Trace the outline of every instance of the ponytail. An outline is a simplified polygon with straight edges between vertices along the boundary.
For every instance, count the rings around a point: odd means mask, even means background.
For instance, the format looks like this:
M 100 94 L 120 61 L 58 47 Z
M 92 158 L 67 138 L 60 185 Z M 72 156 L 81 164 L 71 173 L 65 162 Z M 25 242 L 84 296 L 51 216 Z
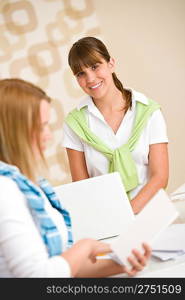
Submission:
M 119 79 L 117 77 L 115 73 L 112 74 L 112 75 L 114 82 L 115 86 L 119 89 L 125 98 L 126 100 L 126 112 L 130 107 L 131 109 L 132 104 L 131 97 L 131 92 L 125 89 L 124 89 L 123 85 Z

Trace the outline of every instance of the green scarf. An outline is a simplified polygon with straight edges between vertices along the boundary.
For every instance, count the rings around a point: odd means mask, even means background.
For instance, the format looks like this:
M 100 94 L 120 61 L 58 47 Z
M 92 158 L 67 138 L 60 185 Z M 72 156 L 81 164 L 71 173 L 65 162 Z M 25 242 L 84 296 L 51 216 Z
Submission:
M 148 99 L 148 103 L 147 105 L 140 102 L 136 102 L 136 115 L 133 128 L 132 133 L 127 143 L 118 148 L 114 150 L 110 149 L 103 141 L 92 132 L 88 126 L 85 116 L 84 112 L 85 106 L 80 110 L 75 109 L 69 113 L 66 119 L 66 122 L 70 127 L 83 141 L 91 146 L 103 154 L 108 158 L 109 162 L 109 173 L 117 171 L 120 173 L 123 184 L 125 188 L 126 192 L 128 192 L 137 187 L 139 183 L 138 178 L 136 166 L 131 154 L 134 149 L 145 126 L 151 114 L 156 110 L 160 108 L 160 105 L 152 100 Z

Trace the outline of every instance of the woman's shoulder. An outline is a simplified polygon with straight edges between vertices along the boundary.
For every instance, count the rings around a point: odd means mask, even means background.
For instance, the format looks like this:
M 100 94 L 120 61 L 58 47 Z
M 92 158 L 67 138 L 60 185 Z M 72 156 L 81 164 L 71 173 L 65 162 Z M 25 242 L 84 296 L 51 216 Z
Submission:
M 135 102 L 139 102 L 147 105 L 153 103 L 157 103 L 157 101 L 156 101 L 151 97 L 146 94 L 146 93 L 138 91 L 134 89 L 131 89 L 130 87 L 129 91 L 131 92 L 132 96 L 132 101 Z
M 67 115 L 68 115 L 72 112 L 77 110 L 78 111 L 82 109 L 83 108 L 88 107 L 88 106 L 93 104 L 92 98 L 90 96 L 86 96 L 84 97 L 83 97 L 79 103 L 73 108 L 69 111 Z
M 10 178 L 5 176 L 0 175 L 0 190 L 3 189 L 5 189 L 7 187 L 18 188 L 16 184 L 13 179 Z
M 0 210 L 0 215 L 3 216 L 13 216 L 15 210 L 18 214 L 18 211 L 22 211 L 21 212 L 25 209 L 25 198 L 21 191 L 19 189 L 16 183 L 11 179 L 5 176 L 0 176 L 0 200 L 1 198 L 0 205 L 1 209 Z
M 1 198 L 7 195 L 7 196 L 10 195 L 15 197 L 18 196 L 22 195 L 22 193 L 18 187 L 15 181 L 12 179 L 8 177 L 0 175 L 0 194 Z

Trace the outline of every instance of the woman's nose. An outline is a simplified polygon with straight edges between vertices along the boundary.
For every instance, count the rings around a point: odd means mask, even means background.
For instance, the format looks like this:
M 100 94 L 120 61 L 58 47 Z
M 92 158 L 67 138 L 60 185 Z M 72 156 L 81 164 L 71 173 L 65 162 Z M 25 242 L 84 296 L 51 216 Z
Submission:
M 89 70 L 86 75 L 86 79 L 88 83 L 90 83 L 94 81 L 95 79 L 95 73 L 94 72 Z

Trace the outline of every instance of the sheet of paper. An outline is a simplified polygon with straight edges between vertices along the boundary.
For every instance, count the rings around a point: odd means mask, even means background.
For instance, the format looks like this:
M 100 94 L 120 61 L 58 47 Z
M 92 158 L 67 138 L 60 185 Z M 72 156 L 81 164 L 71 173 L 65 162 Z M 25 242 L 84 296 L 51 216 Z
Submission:
M 166 229 L 168 225 L 172 223 L 177 217 L 178 213 L 173 203 L 169 198 L 166 192 L 161 188 L 156 194 L 147 204 L 142 211 L 138 214 L 133 222 L 126 227 L 125 227 L 120 235 L 116 240 L 111 242 L 111 248 L 122 262 L 125 265 L 129 265 L 127 258 L 131 253 L 132 249 L 136 248 L 142 251 L 141 244 L 145 242 L 152 246 L 154 242 L 161 232 Z
M 172 193 L 170 195 L 171 200 L 185 200 L 185 184 L 182 185 L 178 188 Z
M 161 260 L 162 261 L 172 260 L 173 258 L 173 260 L 185 254 L 185 251 L 181 250 L 177 251 L 167 251 L 163 250 L 165 251 L 152 251 L 152 256 L 153 256 Z
M 153 244 L 153 245 L 152 249 L 155 250 L 174 251 L 184 250 L 185 252 L 185 224 L 172 224 L 169 226 L 161 233 Z

